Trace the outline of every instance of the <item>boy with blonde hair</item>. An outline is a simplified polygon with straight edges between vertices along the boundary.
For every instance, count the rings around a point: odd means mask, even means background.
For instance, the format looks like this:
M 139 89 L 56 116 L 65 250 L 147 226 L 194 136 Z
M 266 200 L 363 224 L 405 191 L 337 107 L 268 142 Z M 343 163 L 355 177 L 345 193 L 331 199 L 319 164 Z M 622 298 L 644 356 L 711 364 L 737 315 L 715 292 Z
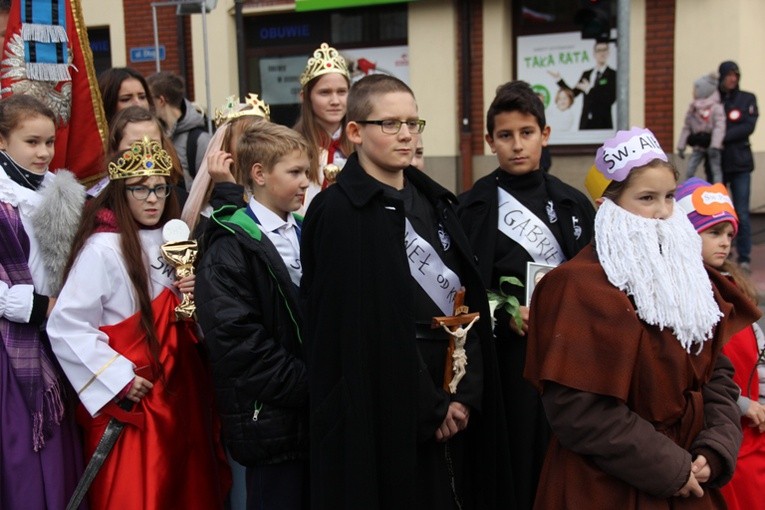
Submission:
M 203 304 L 197 312 L 210 353 L 225 442 L 233 459 L 247 467 L 247 509 L 276 508 L 294 510 L 307 508 L 308 486 L 308 436 L 307 432 L 308 384 L 302 344 L 302 314 L 297 295 L 301 274 L 299 246 L 302 218 L 292 212 L 300 208 L 308 185 L 308 175 L 313 149 L 297 132 L 283 126 L 264 122 L 253 126 L 242 134 L 237 146 L 237 168 L 247 169 L 246 185 L 252 195 L 246 207 L 224 206 L 213 213 L 205 238 L 205 243 L 196 281 L 196 299 Z

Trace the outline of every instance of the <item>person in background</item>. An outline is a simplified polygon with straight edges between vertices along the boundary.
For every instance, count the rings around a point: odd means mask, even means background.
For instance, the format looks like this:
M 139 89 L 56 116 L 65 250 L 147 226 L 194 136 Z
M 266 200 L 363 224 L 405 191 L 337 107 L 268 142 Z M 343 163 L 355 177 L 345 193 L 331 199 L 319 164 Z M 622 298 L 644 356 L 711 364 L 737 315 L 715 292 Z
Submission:
M 103 103 L 107 123 L 111 123 L 112 119 L 117 112 L 130 106 L 139 106 L 148 110 L 153 111 L 153 103 L 150 91 L 146 80 L 141 73 L 131 67 L 117 67 L 105 70 L 98 77 L 98 84 Z
M 141 106 L 129 106 L 115 114 L 110 124 L 107 151 L 107 160 L 117 156 L 120 152 L 128 150 L 134 143 L 141 140 L 146 136 L 151 140 L 159 142 L 168 153 L 172 160 L 173 166 L 170 179 L 173 184 L 179 204 L 184 204 L 187 197 L 186 188 L 181 184 L 183 178 L 179 159 L 170 140 L 164 135 L 160 121 L 152 112 Z M 92 198 L 98 195 L 109 182 L 109 177 L 107 173 L 98 183 L 87 190 L 88 196 Z
M 424 150 L 422 136 L 421 134 L 417 139 L 414 154 L 412 160 L 411 165 L 421 171 L 425 170 Z
M 190 191 L 192 182 L 204 160 L 206 150 L 212 135 L 208 132 L 207 120 L 185 96 L 185 85 L 183 79 L 173 73 L 166 71 L 162 71 L 149 76 L 147 82 L 151 91 L 154 108 L 158 116 L 165 126 L 165 133 L 171 138 L 182 165 L 186 190 Z
M 240 208 L 246 206 L 249 198 L 245 185 L 247 178 L 247 172 L 236 167 L 236 145 L 243 133 L 248 131 L 257 123 L 270 121 L 270 107 L 255 94 L 249 93 L 242 104 L 235 96 L 230 96 L 222 107 L 216 110 L 215 122 L 217 129 L 207 148 L 202 165 L 193 183 L 187 202 L 180 217 L 188 224 L 194 238 L 201 239 L 213 210 L 224 205 L 234 205 Z
M 346 61 L 335 48 L 323 43 L 313 53 L 300 77 L 301 90 L 300 94 L 301 106 L 300 115 L 294 129 L 300 133 L 313 145 L 317 148 L 318 165 L 313 165 L 309 177 L 310 183 L 305 202 L 299 213 L 305 213 L 312 199 L 329 184 L 324 175 L 324 169 L 330 164 L 342 169 L 347 158 L 353 150 L 353 145 L 349 140 L 345 132 L 347 99 L 351 83 Z
M 741 74 L 738 65 L 732 61 L 725 61 L 719 65 L 719 89 L 726 116 L 726 129 L 723 143 L 722 160 L 723 182 L 729 187 L 739 221 L 739 230 L 736 240 L 737 263 L 747 273 L 751 272 L 750 261 L 752 244 L 750 218 L 751 173 L 754 169 L 754 161 L 749 138 L 754 131 L 759 114 L 755 94 L 740 90 L 739 85 Z
M 686 180 L 691 178 L 695 175 L 697 168 L 706 158 L 711 171 L 711 176 L 714 183 L 722 182 L 721 151 L 726 125 L 725 114 L 720 99 L 720 94 L 717 88 L 717 76 L 713 73 L 702 76 L 694 82 L 693 97 L 686 114 L 684 124 L 679 137 L 677 147 L 678 156 L 684 160 L 686 146 L 692 146 L 692 153 L 688 162 L 686 173 Z
M 721 489 L 729 510 L 748 510 L 761 506 L 761 492 L 765 482 L 765 406 L 761 403 L 765 397 L 762 389 L 765 384 L 765 336 L 756 322 L 732 336 L 722 351 L 731 361 L 735 370 L 733 378 L 740 391 L 737 401 L 740 410 L 743 439 L 737 458 L 733 478 Z M 738 228 L 738 222 L 732 202 L 723 184 L 714 185 L 697 178 L 691 178 L 678 187 L 676 198 L 678 207 L 685 212 L 702 239 L 702 257 L 705 264 L 718 270 L 731 281 L 756 305 L 758 300 L 757 292 L 753 284 L 728 257 Z

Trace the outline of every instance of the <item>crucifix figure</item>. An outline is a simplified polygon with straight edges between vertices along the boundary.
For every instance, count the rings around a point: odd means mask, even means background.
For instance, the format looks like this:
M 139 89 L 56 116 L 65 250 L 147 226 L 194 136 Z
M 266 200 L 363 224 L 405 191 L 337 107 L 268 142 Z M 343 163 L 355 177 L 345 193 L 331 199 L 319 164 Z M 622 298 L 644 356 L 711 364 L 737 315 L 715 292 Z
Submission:
M 466 366 L 468 362 L 466 352 L 464 348 L 468 332 L 473 325 L 480 317 L 479 313 L 468 313 L 468 307 L 464 305 L 465 290 L 463 286 L 455 295 L 453 316 L 433 317 L 431 326 L 432 330 L 441 327 L 449 333 L 450 340 L 445 363 L 444 380 L 443 388 L 453 394 L 457 392 L 457 386 L 466 373 Z

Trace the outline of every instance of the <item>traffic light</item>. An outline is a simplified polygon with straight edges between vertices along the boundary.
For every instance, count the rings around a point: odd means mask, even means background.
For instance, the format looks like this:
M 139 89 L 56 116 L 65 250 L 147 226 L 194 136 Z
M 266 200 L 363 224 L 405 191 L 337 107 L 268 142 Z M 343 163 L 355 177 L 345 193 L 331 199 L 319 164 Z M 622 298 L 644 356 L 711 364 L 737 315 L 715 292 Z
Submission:
M 580 0 L 580 9 L 574 14 L 574 22 L 581 27 L 581 35 L 582 39 L 595 39 L 599 42 L 608 42 L 611 38 L 611 21 L 612 15 L 611 10 L 612 4 L 611 0 Z

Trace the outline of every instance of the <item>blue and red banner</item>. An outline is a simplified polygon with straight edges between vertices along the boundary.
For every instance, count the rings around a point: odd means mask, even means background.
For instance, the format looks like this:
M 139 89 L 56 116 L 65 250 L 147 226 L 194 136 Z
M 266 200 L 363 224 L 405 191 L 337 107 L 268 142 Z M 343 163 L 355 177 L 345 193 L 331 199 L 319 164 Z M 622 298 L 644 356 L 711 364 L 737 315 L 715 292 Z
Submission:
M 98 180 L 104 173 L 105 143 L 108 131 L 93 64 L 93 60 L 79 0 L 16 0 L 12 4 L 0 66 L 0 92 L 4 98 L 17 93 L 29 94 L 39 99 L 54 111 L 58 120 L 55 157 L 50 165 L 51 169 L 65 168 L 70 170 L 85 184 Z

